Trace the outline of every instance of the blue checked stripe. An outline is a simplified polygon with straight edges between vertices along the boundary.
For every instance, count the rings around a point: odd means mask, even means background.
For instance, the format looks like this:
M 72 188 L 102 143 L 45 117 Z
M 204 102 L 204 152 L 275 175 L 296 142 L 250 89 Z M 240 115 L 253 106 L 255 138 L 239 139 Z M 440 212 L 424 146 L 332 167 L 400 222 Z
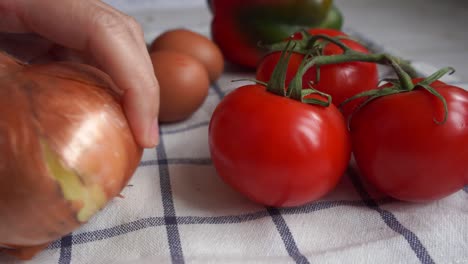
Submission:
M 419 259 L 421 263 L 426 264 L 430 264 L 435 263 L 424 246 L 416 235 L 411 231 L 408 228 L 404 227 L 392 213 L 379 207 L 378 203 L 371 198 L 360 181 L 359 176 L 355 169 L 349 167 L 347 171 L 350 178 L 355 188 L 358 192 L 364 201 L 368 208 L 372 209 L 378 212 L 388 227 L 394 231 L 402 235 L 408 243 L 413 251 Z
M 72 239 L 72 245 L 84 244 L 97 241 L 105 240 L 111 238 L 116 237 L 152 227 L 163 226 L 165 225 L 164 217 L 153 217 L 149 218 L 146 218 L 120 225 L 108 228 L 87 232 L 75 234 Z M 47 249 L 54 249 L 61 247 L 60 239 L 51 244 Z
M 164 217 L 149 217 L 112 227 L 93 231 L 74 234 L 71 241 L 73 245 L 82 244 L 103 240 L 135 232 L 149 228 L 163 226 L 167 225 Z M 183 216 L 177 217 L 177 225 L 201 225 L 205 224 L 212 225 L 235 224 L 253 221 L 271 216 L 271 212 L 266 210 L 259 211 L 245 214 L 224 216 L 209 217 L 193 216 Z M 284 208 L 279 210 L 282 214 L 287 215 L 309 214 L 314 212 L 343 206 L 358 207 L 362 207 L 366 206 L 366 201 L 359 200 L 355 201 L 338 200 L 336 201 L 323 201 L 315 202 L 299 207 Z M 48 249 L 54 249 L 66 247 L 71 245 L 65 245 L 61 240 L 57 240 L 48 247 Z M 394 201 L 389 199 L 385 199 L 378 202 L 385 204 Z
M 464 191 L 467 193 L 468 193 L 468 185 L 464 187 Z
M 220 100 L 223 98 L 224 98 L 225 94 L 221 89 L 218 84 L 217 82 L 214 82 L 212 85 L 213 90 L 215 91 L 217 95 Z
M 301 254 L 293 237 L 290 231 L 286 222 L 282 216 L 280 211 L 276 208 L 267 208 L 268 212 L 272 219 L 286 247 L 288 254 L 293 258 L 296 263 L 304 264 L 309 262 L 305 256 Z
M 70 264 L 71 262 L 72 254 L 72 250 L 73 238 L 72 234 L 71 234 L 64 236 L 60 241 L 60 254 L 58 262 L 60 264 Z
M 167 162 L 160 162 L 159 166 L 160 181 L 160 185 L 165 218 L 165 223 L 167 232 L 169 247 L 171 255 L 172 263 L 178 263 L 183 264 L 184 260 L 179 231 L 178 229 L 173 198 L 172 193 L 170 177 L 169 171 L 169 167 Z M 157 151 L 158 160 L 167 161 L 163 137 L 162 135 Z

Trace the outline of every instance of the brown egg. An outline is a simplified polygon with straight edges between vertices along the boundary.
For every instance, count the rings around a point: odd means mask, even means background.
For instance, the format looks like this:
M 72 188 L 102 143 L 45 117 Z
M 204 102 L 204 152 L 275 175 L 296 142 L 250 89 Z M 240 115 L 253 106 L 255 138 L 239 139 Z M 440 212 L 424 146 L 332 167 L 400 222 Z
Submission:
M 186 54 L 169 50 L 162 50 L 150 53 L 151 59 L 154 67 L 154 71 L 160 87 L 160 105 L 159 118 L 160 122 L 173 122 L 180 121 L 187 118 L 201 106 L 208 94 L 210 83 L 208 73 L 203 64 L 194 58 Z
M 190 55 L 202 62 L 208 71 L 211 82 L 216 81 L 222 73 L 224 69 L 224 59 L 220 49 L 215 43 L 208 38 L 198 33 L 184 29 L 172 29 L 174 30 L 167 31 L 157 37 L 150 46 L 150 52 L 162 50 L 171 50 L 176 51 Z

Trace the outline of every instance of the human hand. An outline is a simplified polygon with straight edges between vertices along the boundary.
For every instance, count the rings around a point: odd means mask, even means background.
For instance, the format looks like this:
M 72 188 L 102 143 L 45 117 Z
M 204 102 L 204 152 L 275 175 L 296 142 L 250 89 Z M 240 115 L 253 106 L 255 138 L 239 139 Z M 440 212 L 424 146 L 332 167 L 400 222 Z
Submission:
M 27 61 L 32 62 L 50 59 L 50 57 L 56 57 L 93 64 L 109 74 L 114 82 L 123 92 L 123 107 L 136 140 L 142 147 L 152 147 L 158 144 L 159 136 L 158 122 L 159 98 L 159 88 L 140 25 L 132 18 L 98 0 L 40 0 L 0 0 L 0 32 L 5 32 L 0 35 L 0 50 L 5 50 Z

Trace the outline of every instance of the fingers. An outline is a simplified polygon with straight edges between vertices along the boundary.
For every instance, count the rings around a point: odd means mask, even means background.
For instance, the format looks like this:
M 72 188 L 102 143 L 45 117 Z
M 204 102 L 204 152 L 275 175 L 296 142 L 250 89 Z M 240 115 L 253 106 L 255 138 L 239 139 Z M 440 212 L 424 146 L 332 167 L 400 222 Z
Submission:
M 142 30 L 138 23 L 130 17 L 97 0 L 63 0 L 59 1 L 53 0 L 2 0 L 0 4 L 0 10 L 10 9 L 17 17 L 8 16 L 6 20 L 0 23 L 0 30 L 4 30 L 8 25 L 9 31 L 24 32 L 34 32 L 50 40 L 66 47 L 91 54 L 95 61 L 105 72 L 109 74 L 115 83 L 124 93 L 123 106 L 136 140 L 142 147 L 154 147 L 159 140 L 157 116 L 159 108 L 159 87 L 153 71 L 152 64 L 146 46 Z
M 91 65 L 97 67 L 98 66 L 94 59 L 86 53 L 81 51 L 70 49 L 60 45 L 55 44 L 43 38 L 36 34 L 28 33 L 0 33 L 0 50 L 12 55 L 21 61 L 29 63 L 44 63 L 56 61 L 69 61 Z
M 71 49 L 65 47 L 60 45 L 54 45 L 46 52 L 40 55 L 29 60 L 28 62 L 34 64 L 40 63 L 44 63 L 58 61 L 65 61 L 86 64 L 99 68 L 99 65 L 95 62 L 94 58 L 87 53 Z
M 0 50 L 1 50 L 14 56 L 18 59 L 22 61 L 28 62 L 49 52 L 49 50 L 53 47 L 53 43 L 42 38 L 35 34 L 28 34 L 6 33 L 0 33 Z

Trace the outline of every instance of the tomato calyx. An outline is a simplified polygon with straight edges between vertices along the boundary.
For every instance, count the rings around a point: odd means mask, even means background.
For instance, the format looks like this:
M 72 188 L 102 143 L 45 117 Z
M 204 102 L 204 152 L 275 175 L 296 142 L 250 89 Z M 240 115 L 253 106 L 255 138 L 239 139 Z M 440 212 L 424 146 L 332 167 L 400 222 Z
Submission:
M 313 58 L 304 67 L 303 73 L 315 65 L 319 70 L 319 66 L 325 65 L 359 61 L 362 62 L 369 62 L 381 64 L 388 64 L 388 58 L 390 58 L 400 65 L 411 77 L 417 77 L 417 72 L 410 64 L 410 62 L 398 57 L 383 53 L 370 54 L 354 50 L 341 41 L 345 39 L 351 40 L 359 43 L 364 46 L 360 41 L 351 37 L 346 35 L 330 36 L 322 34 L 312 34 L 305 30 L 303 30 L 291 36 L 288 40 L 293 42 L 295 44 L 292 51 L 301 55 L 312 54 Z M 284 41 L 263 47 L 270 53 L 286 50 L 288 43 Z M 334 44 L 343 50 L 343 54 L 329 55 L 324 55 L 324 49 L 329 44 Z
M 344 36 L 331 37 L 326 35 L 320 34 L 313 35 L 304 30 L 300 39 L 292 38 L 277 48 L 282 48 L 280 58 L 273 71 L 269 82 L 267 85 L 267 90 L 280 96 L 287 97 L 304 103 L 325 106 L 329 106 L 332 100 L 331 96 L 312 87 L 320 81 L 320 66 L 326 65 L 350 62 L 369 62 L 386 64 L 390 61 L 398 65 L 406 64 L 403 60 L 387 54 L 370 54 L 353 50 L 341 41 L 339 38 Z M 297 52 L 305 54 L 295 75 L 292 79 L 289 84 L 285 83 L 288 64 L 292 54 Z M 315 67 L 316 75 L 316 83 L 307 83 L 308 87 L 303 87 L 303 77 L 311 67 Z M 343 50 L 343 54 L 329 55 L 323 55 L 324 47 L 329 43 L 335 44 Z M 312 96 L 314 93 L 327 100 L 317 99 L 317 96 Z
M 338 107 L 341 108 L 348 103 L 359 98 L 366 98 L 351 114 L 348 119 L 348 129 L 349 127 L 349 122 L 354 114 L 366 105 L 378 98 L 395 94 L 410 92 L 418 88 L 424 89 L 439 99 L 443 103 L 444 111 L 443 119 L 440 121 L 435 118 L 433 120 L 436 124 L 441 125 L 445 123 L 448 117 L 448 105 L 445 98 L 430 85 L 447 74 L 453 74 L 456 70 L 451 67 L 446 67 L 439 70 L 433 74 L 414 84 L 413 83 L 411 78 L 396 62 L 389 59 L 392 66 L 394 69 L 399 79 L 392 79 L 382 80 L 382 82 L 392 84 L 389 86 L 379 86 L 378 88 L 357 94 L 343 101 Z
M 333 37 L 321 34 L 312 34 L 306 30 L 301 30 L 292 35 L 284 41 L 282 41 L 268 45 L 262 45 L 262 43 L 258 44 L 263 48 L 269 53 L 281 51 L 285 50 L 288 41 L 292 41 L 296 45 L 293 49 L 294 52 L 302 54 L 307 54 L 310 49 L 315 49 L 315 55 L 323 55 L 323 48 L 331 42 L 327 39 L 333 39 L 338 42 L 343 39 L 347 39 L 359 42 L 358 40 L 346 35 L 341 35 Z
M 434 82 L 438 80 L 447 74 L 451 75 L 451 74 L 455 73 L 455 69 L 451 67 L 445 67 L 426 78 L 416 84 L 413 89 L 417 87 L 420 87 L 426 90 L 435 96 L 440 100 L 442 101 L 444 108 L 444 116 L 442 121 L 439 121 L 434 118 L 434 122 L 440 125 L 444 124 L 446 121 L 448 117 L 448 107 L 446 99 L 438 92 L 432 87 L 430 85 Z
M 313 83 L 308 84 L 311 89 L 302 89 L 302 81 L 303 77 L 310 68 L 315 67 L 316 73 L 316 81 L 320 82 L 320 66 L 334 64 L 352 62 L 366 62 L 382 64 L 391 66 L 395 72 L 398 78 L 397 80 L 387 80 L 391 85 L 363 92 L 349 98 L 339 105 L 340 108 L 351 101 L 359 98 L 366 97 L 367 99 L 356 108 L 351 114 L 348 119 L 348 125 L 353 113 L 377 98 L 394 94 L 409 92 L 419 87 L 426 90 L 430 93 L 435 96 L 443 103 L 444 109 L 444 116 L 441 121 L 434 119 L 434 123 L 441 124 L 446 122 L 448 115 L 448 107 L 445 98 L 430 85 L 448 73 L 451 74 L 456 70 L 450 67 L 443 68 L 432 75 L 415 84 L 412 79 L 414 75 L 412 67 L 405 61 L 399 58 L 385 53 L 375 54 L 369 54 L 362 52 L 353 50 L 336 37 L 332 37 L 320 34 L 311 36 L 305 36 L 309 32 L 304 32 L 305 39 L 307 39 L 307 45 L 300 41 L 289 40 L 281 56 L 280 61 L 275 69 L 284 73 L 287 66 L 288 60 L 292 52 L 297 52 L 297 44 L 300 49 L 306 47 L 307 51 L 295 75 L 289 85 L 290 98 L 307 102 L 306 96 L 315 93 L 325 96 L 331 101 L 331 97 L 312 88 Z M 343 54 L 329 55 L 323 55 L 323 45 L 323 41 L 335 44 L 343 50 Z M 279 78 L 274 80 L 275 84 L 284 83 L 285 77 L 279 74 Z M 325 102 L 312 99 L 311 103 L 316 104 L 321 104 Z M 289 54 L 285 60 L 283 54 Z M 272 77 L 279 73 L 274 71 Z M 294 42 L 291 47 L 291 41 L 295 41 Z
M 296 44 L 290 40 L 281 54 L 279 60 L 274 69 L 270 80 L 267 84 L 267 91 L 268 91 L 280 96 L 287 97 L 300 102 L 313 105 L 317 105 L 327 107 L 331 104 L 332 100 L 330 95 L 319 91 L 313 88 L 313 83 L 309 83 L 309 89 L 302 89 L 302 75 L 298 75 L 305 66 L 307 61 L 303 60 L 295 76 L 287 87 L 285 86 L 286 79 L 286 75 L 289 61 L 291 56 L 294 51 Z M 321 97 L 327 100 L 322 100 L 316 97 L 310 97 L 314 94 L 317 94 Z M 312 56 L 309 51 L 305 56 Z

